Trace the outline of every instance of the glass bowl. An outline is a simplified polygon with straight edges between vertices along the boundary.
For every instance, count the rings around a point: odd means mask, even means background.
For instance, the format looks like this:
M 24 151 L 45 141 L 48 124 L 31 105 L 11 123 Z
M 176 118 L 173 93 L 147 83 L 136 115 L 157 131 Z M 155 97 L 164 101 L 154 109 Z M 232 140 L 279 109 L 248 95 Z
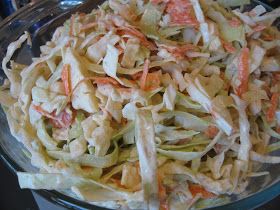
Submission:
M 28 5 L 17 12 L 0 23 L 0 60 L 2 61 L 9 43 L 16 40 L 24 31 L 28 31 L 32 37 L 32 48 L 25 45 L 16 53 L 13 59 L 20 63 L 29 64 L 32 57 L 40 55 L 39 46 L 49 40 L 56 27 L 62 25 L 64 21 L 70 17 L 71 13 L 80 12 L 89 12 L 103 2 L 103 0 L 42 0 L 37 3 Z M 270 171 L 270 175 L 251 179 L 250 183 L 245 192 L 237 196 L 236 195 L 228 196 L 228 201 L 222 205 L 220 204 L 209 209 L 252 209 L 272 199 L 280 194 L 280 169 L 279 165 L 274 165 L 264 164 L 260 170 Z M 24 152 L 23 145 L 20 143 L 11 135 L 5 115 L 2 109 L 0 109 L 0 155 L 9 168 L 14 172 L 19 171 L 35 172 L 38 170 L 31 165 L 30 161 Z M 64 192 L 41 190 L 36 192 L 53 203 L 59 204 L 67 208 L 74 209 L 102 209 L 80 200 Z M 2 83 L 4 78 L 3 69 L 0 72 L 0 83 Z M 249 6 L 251 7 L 257 4 L 263 4 L 259 1 L 255 1 Z M 266 5 L 267 9 L 271 9 Z

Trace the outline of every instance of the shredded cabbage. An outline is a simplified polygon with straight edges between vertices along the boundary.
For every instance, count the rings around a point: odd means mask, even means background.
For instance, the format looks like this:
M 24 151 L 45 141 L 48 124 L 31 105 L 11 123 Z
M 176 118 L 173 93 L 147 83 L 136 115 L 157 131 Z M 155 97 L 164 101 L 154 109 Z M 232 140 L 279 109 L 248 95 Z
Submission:
M 16 51 L 26 42 L 31 45 L 31 38 L 27 32 L 10 44 L 2 62 L 3 71 L 7 77 L 0 88 L 0 103 L 6 115 L 12 135 L 25 146 L 24 152 L 34 166 L 38 168 L 39 173 L 18 173 L 19 183 L 22 188 L 57 190 L 68 191 L 73 196 L 92 204 L 108 208 L 151 209 L 184 209 L 210 206 L 229 201 L 225 195 L 245 193 L 251 177 L 268 175 L 267 171 L 260 171 L 262 164 L 280 164 L 280 157 L 269 154 L 280 149 L 279 134 L 280 118 L 279 98 L 280 92 L 279 79 L 279 30 L 272 25 L 279 16 L 279 8 L 268 12 L 260 4 L 248 11 L 246 6 L 250 1 L 230 0 L 207 1 L 197 0 L 109 0 L 88 14 L 75 14 L 54 32 L 52 39 L 40 47 L 41 56 L 33 59 L 31 65 L 23 65 L 12 60 Z
M 53 158 L 57 159 L 61 159 L 67 161 L 72 161 L 76 163 L 78 163 L 84 166 L 89 166 L 101 168 L 104 168 L 112 166 L 116 164 L 119 152 L 119 149 L 116 143 L 115 142 L 114 150 L 110 154 L 100 157 L 99 157 L 95 155 L 88 154 L 84 154 L 78 157 L 75 157 L 73 158 L 70 153 L 65 152 L 61 151 L 47 151 L 48 155 Z
M 252 2 L 249 0 L 218 0 L 218 4 L 219 3 L 225 7 L 232 7 L 243 6 L 247 4 L 249 4 Z
M 144 192 L 144 197 L 147 203 L 147 209 L 159 209 L 159 202 L 157 197 L 158 195 L 158 189 L 157 176 L 156 149 L 154 140 L 155 136 L 151 112 L 147 111 L 138 110 L 136 111 L 135 130 L 135 138 L 137 149 L 139 156 L 139 161 L 143 188 Z
M 203 156 L 209 151 L 213 148 L 214 145 L 218 142 L 221 137 L 223 133 L 221 132 L 219 132 L 219 133 L 205 149 L 201 152 L 187 152 L 164 150 L 158 148 L 157 150 L 159 153 L 168 157 L 171 158 L 183 161 L 187 161 L 186 162 L 197 158 L 201 158 Z

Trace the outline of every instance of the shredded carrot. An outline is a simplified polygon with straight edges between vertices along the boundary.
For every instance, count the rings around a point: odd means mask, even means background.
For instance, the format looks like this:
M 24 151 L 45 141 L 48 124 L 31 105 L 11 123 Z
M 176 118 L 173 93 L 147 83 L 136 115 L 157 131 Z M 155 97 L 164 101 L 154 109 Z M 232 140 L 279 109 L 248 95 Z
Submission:
M 189 189 L 193 196 L 196 196 L 197 194 L 201 194 L 202 198 L 207 199 L 211 198 L 216 197 L 216 195 L 206 190 L 202 186 L 195 184 L 190 184 L 189 187 Z
M 84 31 L 92 28 L 98 25 L 97 24 L 96 22 L 92 22 L 87 24 L 86 24 L 81 27 L 80 30 L 80 31 Z
M 132 75 L 131 76 L 133 80 L 139 80 L 141 77 L 143 73 L 144 72 L 139 72 L 137 73 L 136 73 Z
M 165 199 L 167 195 L 166 193 L 166 189 L 163 184 L 162 182 L 162 178 L 158 173 L 158 181 L 159 195 L 160 200 L 163 199 Z
M 213 138 L 218 134 L 219 130 L 216 126 L 214 126 L 210 125 L 204 133 L 208 138 Z
M 242 24 L 240 20 L 238 18 L 234 17 L 232 18 L 230 18 L 232 19 L 228 21 L 230 26 L 233 27 L 238 27 Z
M 174 25 L 181 25 L 198 26 L 199 24 L 194 13 L 193 7 L 190 1 L 188 0 L 170 0 L 167 4 L 166 12 L 170 15 L 171 19 L 171 24 Z
M 65 92 L 67 96 L 71 93 L 71 86 L 70 71 L 70 66 L 69 64 L 65 64 L 63 67 L 62 73 L 61 76 L 62 81 L 64 85 Z
M 151 91 L 155 89 L 160 87 L 161 82 L 160 77 L 160 73 L 158 72 L 154 72 L 152 73 L 148 73 L 146 81 L 145 91 Z
M 96 84 L 104 85 L 109 84 L 110 84 L 118 88 L 121 88 L 122 87 L 121 84 L 120 84 L 114 79 L 110 77 L 89 77 L 85 78 L 79 81 L 74 88 L 73 87 L 69 95 L 67 96 L 70 96 L 70 100 L 74 92 L 79 86 L 80 85 L 85 82 L 88 81 L 92 81 Z
M 226 51 L 230 53 L 235 53 L 236 52 L 236 48 L 232 45 L 232 43 L 224 41 L 222 41 L 223 46 Z
M 238 87 L 236 91 L 238 96 L 240 96 L 241 97 L 243 93 L 247 92 L 248 88 L 248 84 L 250 71 L 249 66 L 249 49 L 247 48 L 243 48 L 241 51 L 238 62 L 238 78 L 241 84 Z
M 70 21 L 69 35 L 69 36 L 73 36 L 74 34 L 74 25 L 75 17 L 76 16 L 72 15 Z
M 121 184 L 121 181 L 113 178 L 109 179 L 120 188 L 127 188 Z
M 165 49 L 169 52 L 174 56 L 177 58 L 185 58 L 186 56 L 186 52 L 189 50 L 193 50 L 197 48 L 193 45 L 189 44 L 184 44 L 186 45 L 179 46 L 175 46 L 161 45 L 161 47 Z
M 273 121 L 275 117 L 276 111 L 278 105 L 279 99 L 279 93 L 273 93 L 271 99 L 271 105 L 268 110 L 266 114 L 266 117 L 268 122 L 272 122 Z
M 97 84 L 103 85 L 110 84 L 116 87 L 120 87 L 121 86 L 118 81 L 110 77 L 94 77 L 94 83 Z
M 143 91 L 144 89 L 145 91 L 146 85 L 147 76 L 149 71 L 150 60 L 146 59 L 144 63 L 143 72 L 143 73 L 140 80 L 140 87 Z
M 35 110 L 42 115 L 48 118 L 53 119 L 58 119 L 43 109 L 41 106 L 33 105 L 34 110 Z
M 49 119 L 53 121 L 51 122 L 56 122 L 56 125 L 59 125 L 56 127 L 66 127 L 65 125 L 58 117 L 54 116 L 54 113 L 49 113 L 43 109 L 41 108 L 43 107 L 39 106 L 33 105 L 34 110 L 35 110 L 43 116 L 47 117 Z
M 148 40 L 147 39 L 145 35 L 136 29 L 135 28 L 123 26 L 119 28 L 119 31 L 124 32 L 124 33 L 135 37 L 139 39 L 143 45 L 144 46 L 151 50 L 155 50 L 157 49 L 154 43 L 153 43 Z
M 158 176 L 158 188 L 159 196 L 160 206 L 160 210 L 166 210 L 170 209 L 168 207 L 167 195 L 165 185 L 164 187 L 162 177 L 159 173 Z
M 88 166 L 81 166 L 81 169 L 84 171 L 91 171 L 93 168 L 94 167 Z
M 273 35 L 265 33 L 262 34 L 262 39 L 265 41 L 273 41 L 275 38 Z

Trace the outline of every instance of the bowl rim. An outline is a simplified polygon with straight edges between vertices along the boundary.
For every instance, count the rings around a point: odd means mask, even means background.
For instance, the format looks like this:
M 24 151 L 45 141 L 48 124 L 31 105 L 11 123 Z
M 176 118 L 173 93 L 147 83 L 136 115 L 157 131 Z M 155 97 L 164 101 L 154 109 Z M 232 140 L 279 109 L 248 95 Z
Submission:
M 276 197 L 280 194 L 280 180 L 257 192 L 230 203 L 219 205 L 213 207 L 205 208 L 211 210 L 216 210 L 247 209 L 252 209 L 270 201 Z M 64 194 L 58 191 L 52 190 L 31 190 L 44 198 L 48 201 L 52 203 L 66 208 L 77 209 L 92 209 L 94 206 L 94 209 L 108 209 L 104 207 L 100 207 Z M 0 29 L 10 23 L 15 19 L 40 6 L 50 1 L 50 0 L 42 0 L 33 2 L 31 2 L 18 10 L 0 22 Z M 26 171 L 20 166 L 6 153 L 4 149 L 0 145 L 0 158 L 5 164 L 12 173 L 16 176 L 17 171 Z M 260 0 L 251 0 L 255 3 L 263 6 L 269 10 L 274 9 Z M 51 0 L 53 2 L 62 2 L 59 0 Z M 82 4 L 82 3 L 74 7 L 75 8 Z M 85 0 L 84 2 L 91 1 L 89 0 Z

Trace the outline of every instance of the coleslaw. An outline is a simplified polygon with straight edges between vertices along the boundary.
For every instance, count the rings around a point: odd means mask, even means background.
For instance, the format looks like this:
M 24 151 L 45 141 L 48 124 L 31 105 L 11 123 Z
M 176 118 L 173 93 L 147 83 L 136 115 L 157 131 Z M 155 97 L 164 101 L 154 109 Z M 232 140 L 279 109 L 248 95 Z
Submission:
M 280 7 L 270 12 L 260 5 L 247 12 L 242 9 L 251 1 L 228 0 L 108 0 L 88 14 L 76 13 L 53 33 L 52 39 L 40 48 L 42 55 L 27 66 L 12 61 L 13 55 L 25 42 L 31 43 L 31 36 L 26 32 L 17 40 L 8 46 L 7 53 L 2 62 L 2 68 L 7 78 L 0 88 L 0 103 L 6 115 L 12 135 L 25 145 L 33 165 L 38 168 L 38 173 L 17 172 L 20 188 L 55 190 L 70 190 L 79 198 L 90 203 L 111 208 L 146 209 L 184 209 L 209 207 L 227 201 L 224 195 L 240 194 L 245 191 L 251 177 L 269 175 L 267 171 L 258 171 L 260 164 L 280 164 L 280 157 L 268 154 L 279 149 L 280 129 L 280 110 L 279 106 L 280 86 L 280 32 L 273 24 L 280 15 Z

